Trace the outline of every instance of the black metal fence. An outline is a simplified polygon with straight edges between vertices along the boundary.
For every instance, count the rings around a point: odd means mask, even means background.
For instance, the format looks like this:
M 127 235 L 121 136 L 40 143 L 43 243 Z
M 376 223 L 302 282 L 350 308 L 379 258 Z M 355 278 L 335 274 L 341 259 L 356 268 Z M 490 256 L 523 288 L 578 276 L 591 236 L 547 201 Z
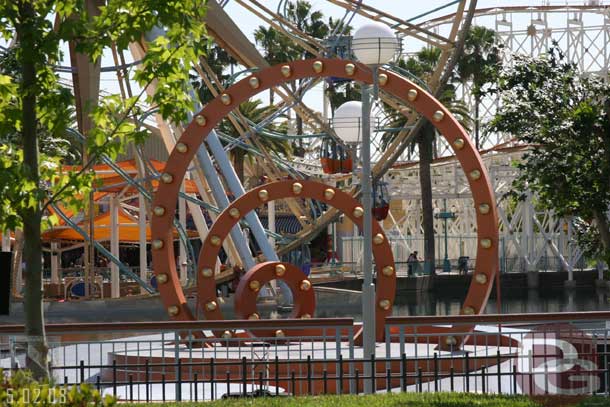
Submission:
M 57 383 L 67 386 L 89 383 L 104 393 L 129 401 L 211 400 L 227 397 L 274 397 L 278 396 L 364 393 L 365 387 L 378 392 L 439 392 L 452 391 L 486 393 L 551 395 L 600 394 L 607 395 L 610 388 L 609 329 L 610 312 L 579 313 L 458 316 L 434 317 L 389 317 L 386 321 L 385 343 L 378 343 L 376 354 L 365 358 L 354 337 L 360 328 L 349 319 L 329 319 L 262 321 L 229 321 L 186 323 L 139 323 L 126 325 L 118 329 L 118 324 L 90 324 L 81 329 L 86 332 L 114 332 L 117 339 L 73 339 L 75 325 L 52 326 L 52 373 Z M 255 338 L 237 334 L 220 339 L 198 336 L 194 334 L 222 328 L 233 331 L 237 327 L 254 330 L 273 327 L 288 332 L 287 327 L 300 328 L 308 334 L 269 338 Z M 12 370 L 23 364 L 23 338 L 10 333 Z M 6 334 L 8 328 L 0 327 L 0 335 Z

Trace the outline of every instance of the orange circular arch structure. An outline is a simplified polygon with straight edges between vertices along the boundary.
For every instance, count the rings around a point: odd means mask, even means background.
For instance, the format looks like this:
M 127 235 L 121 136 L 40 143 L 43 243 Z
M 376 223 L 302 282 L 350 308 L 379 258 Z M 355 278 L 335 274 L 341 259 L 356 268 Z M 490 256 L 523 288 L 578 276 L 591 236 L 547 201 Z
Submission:
M 170 317 L 176 320 L 191 320 L 195 319 L 187 304 L 176 270 L 172 240 L 172 225 L 180 187 L 189 164 L 207 135 L 219 122 L 242 102 L 267 89 L 287 82 L 310 77 L 340 77 L 369 84 L 373 83 L 372 71 L 365 65 L 349 60 L 319 58 L 291 62 L 270 67 L 255 73 L 233 85 L 203 108 L 186 128 L 169 157 L 153 202 L 152 235 L 153 260 L 155 272 L 160 283 L 158 287 L 163 302 Z M 475 271 L 461 310 L 461 314 L 475 314 L 483 312 L 489 296 L 494 278 L 498 270 L 498 218 L 493 191 L 488 173 L 477 150 L 460 124 L 438 100 L 411 81 L 392 72 L 380 69 L 378 73 L 378 83 L 383 90 L 413 107 L 417 112 L 427 118 L 451 145 L 469 182 L 477 214 L 477 250 Z
M 287 198 L 308 198 L 318 200 L 336 208 L 352 220 L 362 230 L 364 212 L 359 202 L 350 195 L 340 190 L 318 182 L 302 180 L 289 180 L 270 183 L 254 188 L 233 202 L 225 209 L 215 221 L 206 238 L 199 253 L 197 284 L 199 305 L 207 319 L 216 320 L 224 318 L 216 303 L 216 291 L 213 272 L 217 256 L 223 241 L 243 216 L 266 202 Z M 383 339 L 385 317 L 391 315 L 396 289 L 396 276 L 392 251 L 388 241 L 382 229 L 377 222 L 372 222 L 372 229 L 374 243 L 372 249 L 377 273 L 376 306 L 376 333 L 379 340 Z M 255 312 L 254 306 L 246 310 L 250 314 Z M 236 293 L 236 305 L 239 300 Z
M 294 298 L 293 310 L 289 318 L 299 318 L 304 319 L 311 318 L 315 311 L 315 295 L 313 287 L 307 276 L 297 267 L 289 263 L 277 262 L 264 262 L 256 265 L 246 273 L 240 281 L 235 293 L 235 315 L 243 319 L 259 319 L 260 315 L 257 311 L 257 299 L 260 288 L 265 284 L 275 279 L 282 279 L 292 291 Z M 265 329 L 250 331 L 254 336 L 265 338 L 281 337 L 286 336 L 291 337 L 304 335 L 302 329 L 273 330 Z

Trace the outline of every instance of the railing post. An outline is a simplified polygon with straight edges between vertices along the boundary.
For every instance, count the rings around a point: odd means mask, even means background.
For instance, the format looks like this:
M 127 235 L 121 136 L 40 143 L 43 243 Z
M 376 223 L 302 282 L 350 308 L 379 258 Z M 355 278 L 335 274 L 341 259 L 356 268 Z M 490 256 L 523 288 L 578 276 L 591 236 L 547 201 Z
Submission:
M 261 371 L 259 371 L 259 390 L 261 394 L 263 394 L 262 392 L 264 385 L 263 372 Z M 254 380 L 254 376 L 252 379 Z M 253 385 L 254 387 L 254 382 Z
M 406 354 L 402 352 L 401 359 L 401 390 L 402 392 L 406 392 L 407 388 L 407 365 Z
M 211 400 L 215 400 L 215 392 L 216 388 L 215 383 L 215 361 L 213 356 L 211 359 L 210 357 L 210 372 Z
M 176 371 L 176 401 L 182 401 L 182 361 L 179 356 Z
M 180 338 L 179 334 L 176 330 L 174 333 L 174 349 L 175 369 L 176 384 L 175 382 L 176 401 L 182 401 L 182 391 L 181 393 L 182 385 L 182 377 L 180 353 Z
M 496 362 L 497 378 L 498 394 L 502 394 L 502 387 L 501 380 L 502 376 L 500 364 L 501 364 L 500 350 L 497 350 Z
M 451 366 L 450 371 L 450 391 L 453 392 L 454 390 L 454 368 L 455 367 Z
M 391 383 L 392 373 L 390 368 L 389 368 L 387 369 L 386 370 L 386 389 L 387 393 L 390 393 L 391 391 Z
M 307 354 L 307 391 L 308 395 L 312 395 L 312 373 L 311 356 Z
M 339 355 L 338 364 L 339 368 L 338 375 L 338 385 L 337 390 L 338 394 L 343 394 L 343 360 L 342 355 Z
M 112 379 L 113 395 L 116 399 L 117 391 L 117 368 L 116 359 L 113 359 L 112 366 Z
M 433 356 L 434 379 L 434 391 L 437 392 L 439 391 L 438 386 L 439 382 L 438 377 L 438 354 L 435 352 Z
M 376 363 L 375 354 L 371 354 L 370 357 L 371 370 L 371 374 L 369 379 L 371 383 L 371 389 L 374 394 L 376 391 Z
M 350 394 L 354 394 L 355 385 L 354 378 L 353 380 L 354 374 L 354 350 L 353 329 L 353 325 L 352 325 L 348 328 L 349 334 L 348 332 L 349 340 L 349 356 L 348 356 L 350 360 L 349 365 L 349 374 L 352 379 L 350 381 Z M 358 393 L 356 390 L 356 394 Z
M 327 375 L 327 371 L 325 368 L 323 371 L 323 392 L 325 395 L 328 394 L 328 386 L 327 379 L 328 379 Z
M 465 377 L 464 375 L 465 381 L 465 386 L 466 392 L 470 392 L 470 372 L 469 353 L 467 352 L 466 351 L 464 360 L 465 368 Z
M 133 375 L 131 374 L 129 374 L 129 398 L 130 402 L 133 402 Z
M 517 393 L 517 369 L 516 365 L 513 365 L 512 368 L 512 374 L 513 390 L 513 394 L 516 395 Z
M 80 376 L 80 382 L 81 384 L 85 382 L 85 371 L 84 360 L 80 360 L 79 366 Z
M 145 383 L 146 389 L 145 388 L 146 403 L 150 402 L 150 372 L 149 359 L 146 359 L 145 364 Z
M 241 365 L 242 373 L 242 393 L 245 398 L 247 395 L 247 361 L 246 356 L 242 357 L 242 367 Z

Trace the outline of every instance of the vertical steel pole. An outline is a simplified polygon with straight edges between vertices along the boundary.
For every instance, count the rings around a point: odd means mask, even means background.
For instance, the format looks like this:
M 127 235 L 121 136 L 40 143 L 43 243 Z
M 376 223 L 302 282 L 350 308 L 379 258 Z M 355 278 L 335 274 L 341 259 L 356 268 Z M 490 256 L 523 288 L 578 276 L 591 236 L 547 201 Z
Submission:
M 119 242 L 120 237 L 119 234 L 119 216 L 120 204 L 118 196 L 115 194 L 110 197 L 111 227 L 111 254 L 118 259 L 120 259 Z M 120 298 L 120 283 L 119 268 L 117 264 L 113 263 L 111 265 L 111 298 Z M 91 250 L 93 250 L 95 246 L 91 245 Z M 103 291 L 103 286 L 101 288 Z
M 179 277 L 181 285 L 185 286 L 187 282 L 187 262 L 188 258 L 187 243 L 189 242 L 180 240 L 179 249 L 179 256 L 178 261 L 177 270 L 179 270 Z M 183 198 L 179 198 L 178 203 L 178 213 L 179 223 L 186 232 L 186 200 Z M 185 192 L 185 184 L 183 180 L 180 189 L 181 192 Z
M 361 150 L 362 160 L 362 201 L 364 213 L 363 226 L 363 272 L 364 276 L 362 309 L 363 313 L 363 351 L 365 360 L 375 354 L 375 306 L 374 302 L 375 294 L 375 289 L 373 281 L 372 258 L 372 198 L 370 150 L 370 141 L 371 137 L 370 130 L 370 113 L 371 109 L 370 90 L 370 85 L 363 83 L 361 87 L 362 91 L 362 146 Z M 374 393 L 373 379 L 365 380 L 365 385 L 364 390 L 366 394 Z M 371 377 L 373 373 L 370 363 L 364 363 L 365 371 L 365 376 Z
M 138 227 L 139 235 L 138 233 L 139 241 L 139 256 L 140 278 L 144 281 L 148 281 L 147 274 L 147 239 L 146 234 L 147 228 L 146 205 L 145 201 L 146 199 L 143 193 L 140 192 L 138 195 L 139 209 L 138 221 L 139 229 Z M 146 293 L 146 290 L 141 286 L 140 291 L 141 295 L 142 294 Z

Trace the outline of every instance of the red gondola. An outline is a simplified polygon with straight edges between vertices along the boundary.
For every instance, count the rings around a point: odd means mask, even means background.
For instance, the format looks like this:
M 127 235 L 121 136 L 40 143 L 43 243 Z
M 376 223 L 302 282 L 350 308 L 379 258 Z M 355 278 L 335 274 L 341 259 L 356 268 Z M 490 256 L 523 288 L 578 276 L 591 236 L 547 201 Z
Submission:
M 345 147 L 339 144 L 334 140 L 330 138 L 323 138 L 322 145 L 320 151 L 320 159 L 322 168 L 325 174 L 348 173 L 352 172 L 353 162 L 350 154 Z
M 383 181 L 379 181 L 373 184 L 373 206 L 372 213 L 374 217 L 377 221 L 381 221 L 386 219 L 389 213 L 389 201 L 390 201 L 387 183 Z

